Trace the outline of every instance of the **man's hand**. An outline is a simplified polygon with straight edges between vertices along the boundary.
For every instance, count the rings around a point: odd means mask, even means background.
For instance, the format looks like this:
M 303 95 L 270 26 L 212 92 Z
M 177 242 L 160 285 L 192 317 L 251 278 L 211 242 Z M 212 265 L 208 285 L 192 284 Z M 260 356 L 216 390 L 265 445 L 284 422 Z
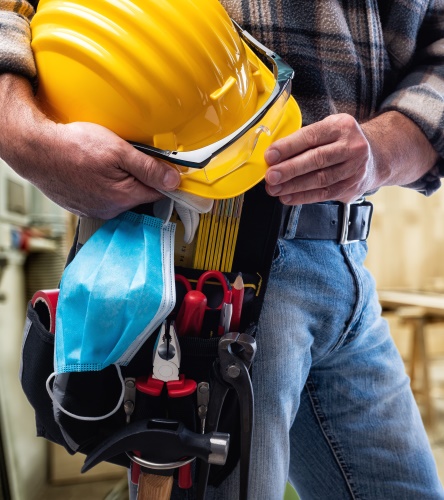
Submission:
M 385 185 L 403 185 L 417 180 L 435 164 L 437 155 L 424 135 L 412 121 L 400 113 L 392 111 L 382 114 L 361 126 L 352 116 L 345 114 L 332 115 L 319 122 L 304 127 L 295 133 L 272 144 L 265 153 L 265 159 L 270 167 L 266 174 L 267 192 L 273 196 L 279 196 L 283 204 L 294 205 L 335 200 L 347 203 L 357 199 L 367 192 Z
M 174 167 L 142 153 L 112 132 L 101 126 L 89 123 L 56 124 L 40 112 L 28 82 L 23 78 L 13 75 L 1 75 L 0 82 L 0 156 L 19 174 L 30 181 L 57 204 L 78 215 L 107 219 L 140 204 L 155 201 L 163 196 L 156 190 L 172 191 L 180 184 L 180 176 Z

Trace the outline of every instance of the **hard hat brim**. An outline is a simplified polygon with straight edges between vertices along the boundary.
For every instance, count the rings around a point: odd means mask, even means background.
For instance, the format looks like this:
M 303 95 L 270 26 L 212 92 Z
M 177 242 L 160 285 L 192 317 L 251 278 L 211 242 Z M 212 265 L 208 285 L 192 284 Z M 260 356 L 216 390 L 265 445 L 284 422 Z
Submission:
M 302 122 L 302 118 L 300 109 L 294 98 L 290 97 L 285 107 L 282 119 L 274 133 L 270 137 L 264 134 L 262 134 L 249 160 L 240 167 L 234 170 L 228 174 L 216 180 L 209 182 L 203 169 L 194 171 L 191 173 L 183 174 L 179 190 L 205 198 L 216 199 L 224 199 L 237 196 L 245 192 L 264 179 L 268 166 L 265 161 L 264 156 L 265 150 L 274 142 L 279 139 L 287 136 L 301 128 Z

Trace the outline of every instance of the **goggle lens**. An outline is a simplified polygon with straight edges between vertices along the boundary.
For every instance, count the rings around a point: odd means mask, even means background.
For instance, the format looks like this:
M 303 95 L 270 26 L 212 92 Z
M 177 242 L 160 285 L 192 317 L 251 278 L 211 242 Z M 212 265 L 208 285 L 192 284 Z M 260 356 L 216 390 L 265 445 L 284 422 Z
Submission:
M 291 83 L 290 81 L 279 97 L 266 113 L 260 122 L 249 130 L 237 140 L 224 150 L 217 154 L 203 169 L 208 182 L 213 182 L 225 176 L 242 167 L 250 158 L 260 138 L 263 133 L 270 137 L 275 132 L 283 116 L 285 106 L 290 96 L 291 88 Z M 190 168 L 182 170 L 182 174 L 185 175 L 192 173 L 199 169 Z

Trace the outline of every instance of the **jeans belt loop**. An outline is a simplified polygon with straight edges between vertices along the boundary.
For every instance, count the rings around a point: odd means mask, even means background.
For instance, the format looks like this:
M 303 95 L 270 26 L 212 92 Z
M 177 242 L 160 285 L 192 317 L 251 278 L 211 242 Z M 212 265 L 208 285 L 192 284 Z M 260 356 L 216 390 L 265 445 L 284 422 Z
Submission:
M 289 207 L 289 212 L 287 218 L 287 222 L 284 228 L 282 237 L 285 239 L 294 239 L 296 234 L 300 213 L 301 213 L 302 205 L 298 205 Z

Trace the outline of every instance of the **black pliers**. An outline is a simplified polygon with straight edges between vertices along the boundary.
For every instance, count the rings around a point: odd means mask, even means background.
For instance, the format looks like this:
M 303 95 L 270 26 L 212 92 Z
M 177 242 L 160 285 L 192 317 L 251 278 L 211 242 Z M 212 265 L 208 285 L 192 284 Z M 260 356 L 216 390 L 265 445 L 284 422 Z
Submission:
M 209 403 L 205 429 L 206 432 L 212 432 L 217 430 L 220 416 L 224 401 L 228 391 L 232 388 L 236 391 L 240 407 L 241 446 L 240 463 L 240 488 L 239 499 L 244 500 L 248 499 L 250 457 L 253 427 L 254 427 L 254 399 L 252 385 L 249 371 L 256 352 L 256 342 L 253 336 L 247 333 L 227 333 L 221 337 L 218 346 L 218 357 L 213 364 L 210 382 L 210 391 L 211 395 Z M 198 500 L 204 500 L 210 465 L 202 461 L 200 465 L 197 496 Z

